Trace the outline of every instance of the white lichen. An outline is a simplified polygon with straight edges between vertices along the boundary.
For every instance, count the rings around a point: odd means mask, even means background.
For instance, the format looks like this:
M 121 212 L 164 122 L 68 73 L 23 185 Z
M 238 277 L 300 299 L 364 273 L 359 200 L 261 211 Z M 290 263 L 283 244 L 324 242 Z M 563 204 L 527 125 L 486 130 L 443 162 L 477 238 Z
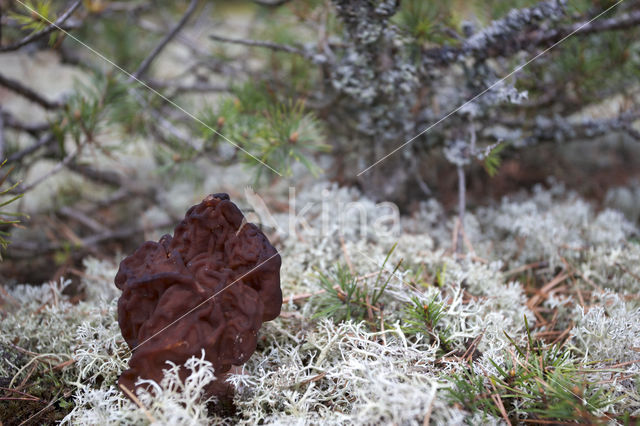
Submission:
M 632 240 L 637 231 L 621 214 L 611 210 L 595 211 L 591 205 L 556 184 L 549 189 L 537 188 L 530 196 L 467 213 L 464 228 L 474 252 L 461 259 L 451 253 L 452 221 L 436 201 L 424 202 L 412 217 L 400 219 L 398 234 L 381 234 L 372 226 L 380 207 L 354 190 L 321 183 L 297 194 L 298 209 L 306 208 L 291 234 L 288 213 L 272 213 L 278 225 L 272 229 L 282 256 L 282 288 L 285 297 L 304 295 L 283 305 L 284 315 L 262 326 L 257 350 L 246 364 L 228 379 L 236 386 L 236 417 L 224 417 L 208 410 L 204 390 L 215 377 L 211 365 L 202 358 L 192 358 L 183 366 L 168 364 L 162 383 L 147 382 L 153 391 L 141 391 L 135 404 L 119 391 L 115 382 L 128 361 L 129 351 L 116 322 L 117 290 L 112 282 L 118 261 L 87 259 L 81 283 L 86 299 L 76 304 L 64 293 L 69 281 L 65 279 L 40 286 L 17 285 L 8 291 L 10 312 L 1 320 L 0 349 L 6 353 L 15 345 L 38 354 L 50 354 L 49 364 L 70 361 L 61 374 L 68 386 L 74 387 L 73 408 L 63 422 L 69 424 L 336 424 L 371 423 L 422 424 L 427 417 L 434 424 L 501 423 L 500 419 L 454 406 L 447 397 L 452 375 L 465 364 L 444 352 L 462 354 L 476 341 L 474 369 L 478 374 L 498 374 L 494 364 L 502 366 L 513 341 L 526 343 L 526 323 L 534 327 L 537 319 L 527 306 L 529 298 L 517 276 L 505 272 L 530 262 L 545 261 L 548 267 L 540 271 L 547 281 L 555 276 L 555 268 L 573 267 L 573 276 L 591 295 L 594 306 L 578 306 L 580 299 L 552 289 L 542 303 L 546 309 L 558 309 L 558 326 L 572 327 L 569 345 L 581 366 L 603 368 L 619 365 L 613 377 L 590 371 L 584 375 L 621 400 L 606 408 L 608 414 L 639 413 L 637 360 L 640 348 L 640 316 L 637 294 L 640 290 L 640 245 Z M 341 262 L 373 290 L 389 280 L 380 302 L 384 307 L 384 328 L 351 321 L 336 324 L 331 318 L 315 319 L 321 288 L 318 272 L 328 274 Z M 412 299 L 424 304 L 437 303 L 443 307 L 435 335 L 405 332 L 406 309 Z M 2 357 L 1 376 L 23 378 L 34 356 Z M 179 381 L 178 368 L 191 370 L 186 382 Z M 335 215 L 347 205 L 355 206 L 353 214 Z M 392 275 L 393 268 L 402 260 L 401 267 Z M 598 287 L 612 289 L 600 295 Z M 386 265 L 382 264 L 395 245 Z

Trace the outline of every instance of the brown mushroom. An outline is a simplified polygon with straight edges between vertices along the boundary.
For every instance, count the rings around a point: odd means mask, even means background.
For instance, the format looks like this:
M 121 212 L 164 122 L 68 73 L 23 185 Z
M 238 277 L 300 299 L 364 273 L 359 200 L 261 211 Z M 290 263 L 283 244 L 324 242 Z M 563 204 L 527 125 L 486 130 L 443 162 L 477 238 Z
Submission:
M 166 361 L 182 364 L 191 356 L 200 356 L 201 350 L 205 349 L 205 358 L 213 364 L 217 380 L 210 386 L 209 393 L 220 397 L 232 394 L 232 388 L 224 382 L 225 375 L 233 365 L 242 365 L 256 349 L 258 331 L 262 323 L 276 318 L 280 313 L 282 302 L 279 273 L 281 257 L 258 227 L 245 221 L 241 212 L 226 194 L 213 194 L 188 210 L 185 217 L 175 228 L 173 237 L 165 235 L 157 242 L 146 242 L 121 262 L 115 281 L 122 294 L 118 302 L 118 321 L 124 338 L 132 351 L 129 367 L 119 378 L 119 384 L 132 391 L 138 378 L 151 379 L 159 383 L 163 376 L 162 370 L 168 368 Z

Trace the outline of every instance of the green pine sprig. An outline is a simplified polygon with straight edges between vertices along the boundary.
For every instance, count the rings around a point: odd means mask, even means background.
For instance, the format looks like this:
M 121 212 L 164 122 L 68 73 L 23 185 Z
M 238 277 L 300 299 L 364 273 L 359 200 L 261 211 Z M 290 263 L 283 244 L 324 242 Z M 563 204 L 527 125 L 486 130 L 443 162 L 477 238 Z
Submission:
M 2 210 L 0 210 L 0 226 L 14 226 L 21 222 L 20 218 L 23 217 L 28 218 L 27 215 L 17 212 L 13 212 Z M 2 201 L 0 201 L 0 209 L 1 209 L 13 203 L 24 196 L 24 194 L 12 195 L 9 194 L 21 183 L 16 181 L 16 183 L 0 191 L 0 197 L 10 195 L 10 198 Z M 0 230 L 0 246 L 2 251 L 6 250 L 10 242 L 9 237 L 10 233 L 4 230 Z M 12 166 L 0 179 L 0 187 L 2 186 L 14 168 Z M 4 166 L 7 160 L 5 159 L 0 166 L 0 168 Z M 0 251 L 0 260 L 2 260 L 2 256 Z

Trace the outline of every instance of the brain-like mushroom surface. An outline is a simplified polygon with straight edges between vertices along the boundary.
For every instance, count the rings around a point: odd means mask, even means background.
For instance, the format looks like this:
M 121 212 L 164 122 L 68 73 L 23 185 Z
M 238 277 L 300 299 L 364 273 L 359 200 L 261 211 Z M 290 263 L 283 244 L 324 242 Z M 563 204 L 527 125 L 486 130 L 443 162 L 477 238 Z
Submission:
M 272 320 L 279 315 L 282 303 L 279 272 L 281 264 L 280 256 L 259 228 L 245 221 L 242 213 L 226 194 L 213 194 L 188 210 L 184 219 L 176 226 L 173 237 L 165 234 L 158 242 L 147 241 L 121 263 L 114 283 L 123 292 L 118 302 L 118 319 L 122 334 L 132 351 L 129 367 L 119 378 L 119 384 L 132 391 L 138 378 L 154 380 L 159 383 L 163 376 L 162 370 L 168 368 L 166 361 L 182 364 L 192 356 L 201 356 L 201 350 L 205 349 L 205 358 L 213 364 L 218 379 L 208 389 L 208 393 L 219 396 L 229 395 L 233 389 L 222 380 L 233 365 L 240 365 L 247 361 L 256 348 L 258 331 L 264 321 Z

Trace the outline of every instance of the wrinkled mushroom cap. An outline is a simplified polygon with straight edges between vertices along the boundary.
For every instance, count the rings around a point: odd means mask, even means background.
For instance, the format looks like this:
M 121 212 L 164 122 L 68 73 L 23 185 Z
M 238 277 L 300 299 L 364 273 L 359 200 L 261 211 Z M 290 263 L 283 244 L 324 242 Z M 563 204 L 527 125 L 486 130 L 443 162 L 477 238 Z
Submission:
M 120 377 L 119 383 L 132 391 L 138 377 L 160 381 L 168 360 L 180 365 L 193 356 L 200 356 L 201 349 L 205 348 L 205 358 L 213 364 L 218 380 L 212 385 L 210 392 L 219 396 L 231 392 L 230 387 L 221 380 L 232 366 L 246 362 L 256 348 L 258 331 L 262 322 L 272 320 L 279 315 L 282 302 L 279 273 L 281 262 L 280 256 L 258 227 L 245 221 L 241 212 L 230 200 L 228 194 L 215 194 L 207 197 L 199 204 L 190 208 L 185 217 L 175 228 L 173 237 L 165 234 L 158 242 L 146 242 L 121 262 L 115 281 L 122 294 L 118 302 L 118 321 L 124 338 L 132 351 L 129 367 Z

